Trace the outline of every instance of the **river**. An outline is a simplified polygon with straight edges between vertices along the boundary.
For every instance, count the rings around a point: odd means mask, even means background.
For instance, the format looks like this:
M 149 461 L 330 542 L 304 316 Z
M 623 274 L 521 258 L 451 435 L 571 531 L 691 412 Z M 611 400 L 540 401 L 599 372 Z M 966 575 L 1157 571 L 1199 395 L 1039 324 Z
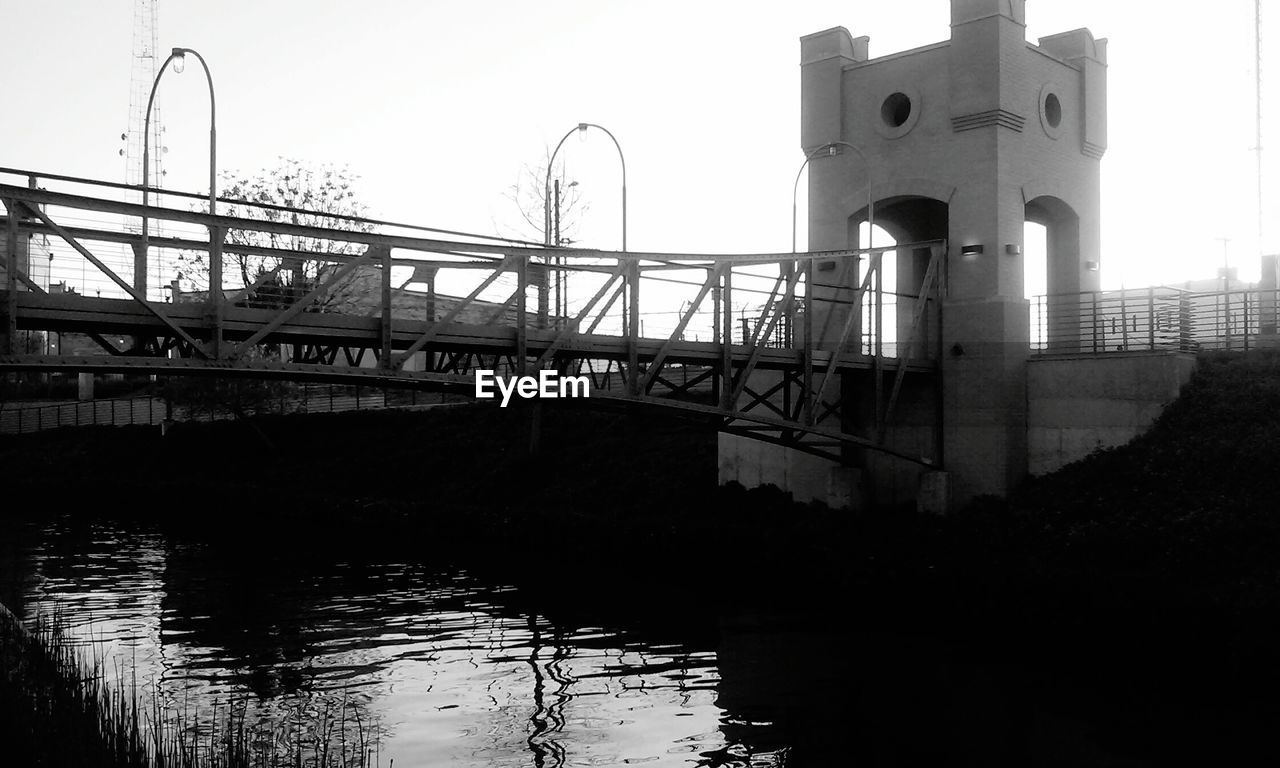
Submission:
M 132 681 L 176 710 L 206 713 L 235 700 L 259 716 L 286 719 L 340 712 L 380 735 L 378 760 L 398 766 L 688 766 L 907 765 L 959 758 L 970 764 L 1017 764 L 1046 747 L 1057 753 L 1063 743 L 1084 760 L 1101 755 L 1092 725 L 1045 705 L 1045 696 L 1016 665 L 974 657 L 938 641 L 897 635 L 868 621 L 860 625 L 851 606 L 835 594 L 821 609 L 700 604 L 696 589 L 682 605 L 603 601 L 590 573 L 550 588 L 447 559 L 281 547 L 256 548 L 245 539 L 198 543 L 132 524 L 64 519 L 8 528 L 0 554 L 0 597 L 22 614 L 58 610 L 122 685 Z

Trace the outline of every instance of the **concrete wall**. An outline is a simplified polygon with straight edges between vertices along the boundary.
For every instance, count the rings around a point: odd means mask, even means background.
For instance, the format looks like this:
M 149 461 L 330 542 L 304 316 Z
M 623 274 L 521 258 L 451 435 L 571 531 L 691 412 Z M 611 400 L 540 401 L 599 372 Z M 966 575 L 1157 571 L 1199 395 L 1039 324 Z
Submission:
M 885 429 L 884 444 L 887 448 L 905 455 L 935 460 L 939 453 L 939 404 L 935 375 L 908 374 L 904 379 L 896 404 Z M 924 470 L 921 464 L 871 449 L 850 452 L 850 463 L 863 469 L 862 486 L 868 503 L 890 506 L 914 502 L 918 494 L 921 474 Z M 848 433 L 873 437 L 877 434 L 875 385 L 874 374 L 868 372 L 843 376 L 842 405 L 843 429 Z M 882 397 L 887 399 L 892 388 L 894 376 L 891 369 L 882 376 Z
M 1026 432 L 1020 435 L 1001 433 L 1003 444 L 1024 446 L 1028 473 L 1036 476 L 1050 473 L 1097 450 L 1122 445 L 1145 432 L 1188 382 L 1195 365 L 1194 354 L 1174 352 L 1147 352 L 1098 356 L 1080 355 L 1026 360 Z M 737 482 L 748 488 L 771 484 L 791 493 L 798 502 L 821 501 L 833 507 L 859 506 L 864 503 L 899 504 L 916 500 L 925 471 L 919 465 L 872 451 L 849 457 L 861 467 L 844 467 L 827 460 L 741 436 L 719 435 L 719 483 Z M 897 416 L 886 437 L 894 449 L 932 457 L 936 448 L 936 428 L 933 424 L 932 393 L 923 381 L 905 387 Z M 865 432 L 870 406 L 865 393 L 846 390 L 844 394 L 855 418 L 845 428 L 856 433 Z M 973 422 L 984 416 L 981 401 L 951 406 L 949 414 L 968 413 Z M 982 443 L 967 446 L 969 461 L 998 461 L 999 457 L 982 453 Z M 965 479 L 955 475 L 955 457 L 947 456 L 947 466 L 957 484 Z M 949 491 L 959 503 L 973 491 Z M 1016 397 L 998 393 L 990 393 L 991 398 Z M 999 419 L 992 419 L 994 429 L 1003 428 Z
M 1085 356 L 1031 360 L 1028 364 L 1027 400 L 1028 404 L 1028 472 L 1033 475 L 1043 475 L 1084 457 L 1094 450 L 1122 445 L 1145 431 L 1169 403 L 1176 399 L 1183 385 L 1189 380 L 1195 361 L 1194 355 L 1172 352 L 1089 357 Z
M 793 500 L 803 503 L 818 501 L 835 508 L 858 507 L 861 501 L 858 485 L 859 471 L 828 460 L 792 449 L 737 435 L 719 433 L 719 484 L 736 482 L 749 489 L 767 485 L 773 485 L 792 494 Z

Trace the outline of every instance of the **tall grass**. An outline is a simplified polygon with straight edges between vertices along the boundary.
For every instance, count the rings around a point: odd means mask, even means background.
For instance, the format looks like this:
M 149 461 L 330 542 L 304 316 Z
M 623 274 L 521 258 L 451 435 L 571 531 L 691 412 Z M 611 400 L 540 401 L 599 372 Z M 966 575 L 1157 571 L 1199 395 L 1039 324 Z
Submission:
M 0 604 L 0 765 L 116 768 L 373 768 L 382 764 L 379 733 L 344 698 L 339 705 L 327 700 L 321 708 L 309 712 L 300 707 L 284 718 L 250 717 L 248 698 L 233 698 L 205 710 L 184 700 L 181 707 L 162 704 L 160 696 L 140 690 L 133 672 L 117 659 L 112 669 L 97 651 L 87 659 L 61 616 L 39 615 L 29 629 Z

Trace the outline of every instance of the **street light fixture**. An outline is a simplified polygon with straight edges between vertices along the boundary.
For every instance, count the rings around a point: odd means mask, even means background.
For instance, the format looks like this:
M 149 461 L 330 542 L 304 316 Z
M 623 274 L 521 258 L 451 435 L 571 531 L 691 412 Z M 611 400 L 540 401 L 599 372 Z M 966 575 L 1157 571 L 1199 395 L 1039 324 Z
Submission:
M 170 62 L 173 62 L 175 73 L 180 74 L 185 70 L 185 57 L 188 52 L 197 58 L 205 73 L 209 91 L 210 103 L 209 214 L 216 214 L 216 101 L 210 71 L 203 57 L 195 49 L 175 47 L 162 65 L 154 80 L 149 97 L 144 123 L 142 181 L 143 206 L 142 227 L 143 255 L 145 268 L 145 258 L 149 248 L 149 229 L 146 211 L 149 204 L 149 162 L 150 158 L 149 131 L 155 96 L 161 79 Z M 220 258 L 216 268 L 211 258 L 211 276 L 210 285 L 211 295 L 216 284 L 220 289 L 221 273 Z M 214 282 L 215 272 L 218 283 Z

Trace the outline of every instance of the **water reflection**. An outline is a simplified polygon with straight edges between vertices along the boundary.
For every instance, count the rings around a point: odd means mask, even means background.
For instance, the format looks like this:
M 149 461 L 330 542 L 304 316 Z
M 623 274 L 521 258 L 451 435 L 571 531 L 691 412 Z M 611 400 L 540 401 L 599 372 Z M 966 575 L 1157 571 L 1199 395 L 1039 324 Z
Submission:
M 674 630 L 660 642 L 627 630 L 553 620 L 514 585 L 488 581 L 456 566 L 346 561 L 330 564 L 311 553 L 190 544 L 150 531 L 105 525 L 81 526 L 63 522 L 26 530 L 20 552 L 9 552 L 3 594 L 19 596 L 28 614 L 37 608 L 63 610 L 84 641 L 117 659 L 172 707 L 206 711 L 236 698 L 255 713 L 292 720 L 324 711 L 350 713 L 365 727 L 374 722 L 385 737 L 381 754 L 395 757 L 397 765 L 553 766 L 576 765 L 784 765 L 789 747 L 784 734 L 771 732 L 768 700 L 756 701 L 749 716 L 725 708 L 715 632 Z

